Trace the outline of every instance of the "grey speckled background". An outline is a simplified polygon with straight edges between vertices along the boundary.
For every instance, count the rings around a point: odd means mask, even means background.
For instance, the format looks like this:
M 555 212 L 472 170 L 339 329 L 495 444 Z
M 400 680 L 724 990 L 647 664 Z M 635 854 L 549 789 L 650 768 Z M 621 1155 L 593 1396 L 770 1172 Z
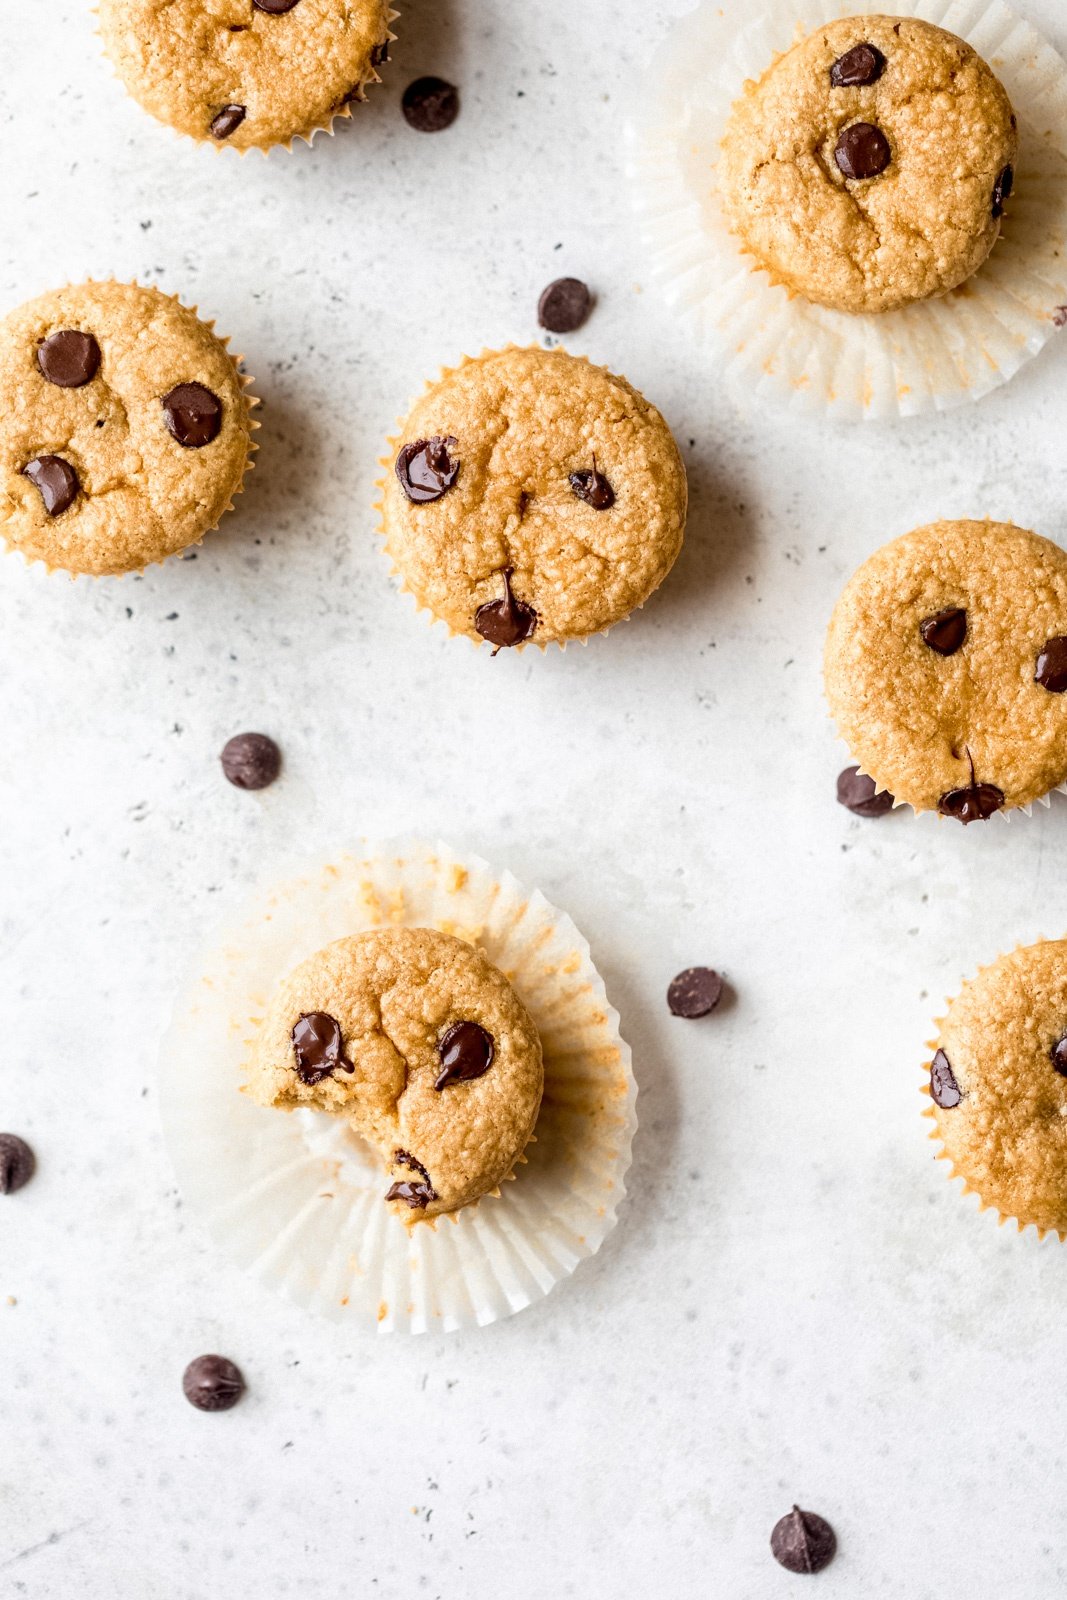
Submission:
M 834 1520 L 842 1554 L 817 1584 L 820 1598 L 1059 1597 L 1066 1581 L 1063 1365 L 1067 1256 L 1010 1234 L 951 1193 L 925 1139 L 916 1085 L 928 1020 L 962 975 L 1006 945 L 1067 927 L 1067 807 L 968 831 L 902 815 L 866 825 L 835 807 L 832 784 L 844 757 L 822 712 L 820 636 L 841 580 L 881 540 L 938 515 L 1008 515 L 1067 543 L 1064 348 L 1052 347 L 1009 388 L 964 415 L 859 433 L 736 410 L 644 281 L 621 165 L 620 127 L 634 83 L 672 8 L 642 0 L 410 0 L 385 85 L 342 134 L 294 157 L 217 159 L 153 125 L 118 89 L 98 55 L 87 2 L 4 0 L 0 12 L 0 305 L 84 274 L 138 275 L 199 301 L 245 353 L 263 399 L 260 463 L 236 512 L 197 557 L 134 580 L 76 585 L 1 561 L 0 1119 L 38 1147 L 38 1181 L 0 1206 L 0 1593 L 39 1600 L 489 1597 L 656 1595 L 774 1600 L 804 1586 L 769 1561 L 769 1526 L 795 1497 Z M 627 1205 L 609 1245 L 545 1303 L 471 1338 L 375 1341 L 312 1322 L 232 1272 L 180 1206 L 157 1128 L 153 1065 L 177 972 L 219 907 L 285 851 L 400 829 L 436 833 L 508 865 L 571 912 L 589 937 L 636 1053 L 641 1124 Z M 380 438 L 428 372 L 466 349 L 534 336 L 537 291 L 564 270 L 589 278 L 602 302 L 576 348 L 625 372 L 661 406 L 683 443 L 694 489 L 690 537 L 670 584 L 636 621 L 581 651 L 488 659 L 428 628 L 390 589 L 369 510 Z M 249 724 L 277 734 L 287 753 L 285 781 L 259 799 L 225 786 L 215 756 L 226 736 Z M 178 1390 L 185 1360 L 215 1347 L 241 1361 L 252 1391 L 228 1416 L 197 1415 Z M 722 965 L 738 993 L 732 1008 L 700 1025 L 670 1019 L 662 995 L 675 969 L 701 959 Z M 462 86 L 462 120 L 437 139 L 414 134 L 398 112 L 402 86 L 429 70 Z M 1067 50 L 1059 0 L 1019 0 L 1020 8 Z

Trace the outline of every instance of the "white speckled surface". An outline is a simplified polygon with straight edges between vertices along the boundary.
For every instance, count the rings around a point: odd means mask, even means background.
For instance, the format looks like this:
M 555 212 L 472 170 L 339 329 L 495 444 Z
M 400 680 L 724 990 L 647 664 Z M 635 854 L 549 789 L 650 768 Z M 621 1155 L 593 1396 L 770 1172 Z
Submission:
M 71 277 L 133 273 L 199 300 L 245 352 L 264 401 L 259 463 L 238 510 L 198 556 L 130 581 L 70 585 L 10 558 L 0 563 L 4 736 L 0 780 L 0 1124 L 29 1136 L 41 1160 L 34 1186 L 0 1202 L 0 1593 L 43 1600 L 262 1600 L 266 1596 L 656 1596 L 773 1600 L 804 1586 L 769 1559 L 769 1527 L 795 1498 L 835 1522 L 842 1552 L 816 1586 L 821 1598 L 1059 1597 L 1065 1581 L 1062 1366 L 1067 1260 L 1057 1246 L 1011 1235 L 954 1195 L 931 1158 L 917 1092 L 923 1040 L 944 993 L 1001 947 L 1067 928 L 1067 805 L 968 832 L 928 819 L 853 820 L 833 803 L 843 756 L 821 707 L 820 636 L 841 581 L 877 542 L 935 516 L 1010 516 L 1067 543 L 1063 348 L 1051 347 L 1012 386 L 960 416 L 857 432 L 737 411 L 643 283 L 621 165 L 620 126 L 635 72 L 668 21 L 668 4 L 412 0 L 385 84 L 337 139 L 286 158 L 231 160 L 174 140 L 125 99 L 97 55 L 87 3 L 6 0 L 0 12 L 0 305 Z M 361 1340 L 288 1308 L 229 1269 L 182 1210 L 158 1135 L 153 1062 L 180 963 L 221 901 L 256 878 L 274 853 L 400 830 L 438 833 L 537 882 L 586 932 L 635 1052 L 641 1124 L 621 1223 L 598 1257 L 549 1299 L 508 1322 L 464 1338 Z M 582 650 L 490 660 L 428 628 L 390 589 L 369 511 L 379 440 L 426 374 L 464 349 L 533 336 L 536 295 L 560 271 L 588 277 L 602 300 L 577 348 L 624 371 L 663 408 L 684 446 L 695 500 L 688 543 L 670 584 L 636 621 Z M 288 758 L 284 781 L 259 799 L 228 788 L 215 763 L 223 739 L 245 725 L 276 733 Z M 181 1367 L 208 1348 L 240 1361 L 251 1393 L 232 1414 L 203 1417 L 181 1399 Z M 705 959 L 725 968 L 737 1000 L 703 1024 L 672 1020 L 662 997 L 675 969 Z M 411 133 L 398 114 L 403 84 L 429 70 L 462 86 L 462 120 L 436 139 Z M 1018 1 L 1067 50 L 1067 21 L 1057 0 Z

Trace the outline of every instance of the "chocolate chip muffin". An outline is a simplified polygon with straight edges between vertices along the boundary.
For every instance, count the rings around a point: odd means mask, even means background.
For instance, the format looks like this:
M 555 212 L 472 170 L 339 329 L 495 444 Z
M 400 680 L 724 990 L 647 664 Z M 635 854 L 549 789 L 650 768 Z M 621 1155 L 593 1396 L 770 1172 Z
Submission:
M 380 1152 L 391 1177 L 383 1198 L 407 1223 L 453 1211 L 495 1190 L 511 1174 L 533 1132 L 541 1100 L 543 1072 L 540 1040 L 527 1012 L 504 976 L 478 951 L 453 936 L 423 928 L 376 930 L 336 941 L 301 964 L 281 986 L 260 1029 L 246 1089 L 257 1103 L 287 1109 L 310 1107 L 343 1117 Z
M 920 811 L 933 810 L 966 824 L 1033 802 L 1067 779 L 1067 551 L 1034 533 L 999 522 L 947 521 L 923 527 L 882 547 L 850 578 L 835 608 L 825 645 L 824 675 L 831 712 L 854 758 L 878 786 Z
M 1039 942 L 1000 957 L 966 984 L 941 1019 L 924 1089 L 931 1102 L 924 1114 L 934 1120 L 931 1136 L 942 1143 L 940 1155 L 965 1182 L 965 1191 L 979 1194 L 983 1204 L 1025 1225 L 1067 1236 L 1067 940 Z
M 224 342 L 195 313 L 158 290 L 108 281 L 88 283 L 45 294 L 9 314 L 0 324 L 0 535 L 9 547 L 52 568 L 100 576 L 138 570 L 201 540 L 230 507 L 249 463 L 252 428 L 246 384 Z
M 687 504 L 686 472 L 664 418 L 625 380 L 561 350 L 512 348 L 468 360 L 433 383 L 413 407 L 389 453 L 382 506 L 386 548 L 410 593 L 454 632 L 499 648 L 580 639 L 608 628 L 646 601 L 667 575 L 681 548 Z
M 99 0 L 100 30 L 106 52 L 129 93 L 154 117 L 196 140 L 242 149 L 288 144 L 296 137 L 308 139 L 338 116 L 349 117 L 370 83 L 379 81 L 377 69 L 388 57 L 392 11 L 387 0 L 167 0 Z
M 775 281 L 817 303 L 851 313 L 882 312 L 946 293 L 975 273 L 994 247 L 1013 182 L 1017 147 L 1016 120 L 1006 92 L 986 63 L 962 39 L 917 18 L 862 16 L 829 23 L 778 58 L 758 82 L 748 82 L 733 110 L 722 147 L 719 188 L 733 227 L 743 243 Z

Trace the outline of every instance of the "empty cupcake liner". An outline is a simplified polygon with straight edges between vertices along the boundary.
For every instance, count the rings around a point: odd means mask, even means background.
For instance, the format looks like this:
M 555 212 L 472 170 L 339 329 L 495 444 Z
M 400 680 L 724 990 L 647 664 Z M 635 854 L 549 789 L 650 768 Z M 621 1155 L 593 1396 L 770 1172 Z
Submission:
M 597 1250 L 615 1224 L 637 1123 L 631 1057 L 584 938 L 564 913 L 477 857 L 459 856 L 445 846 L 407 841 L 306 862 L 258 893 L 199 954 L 182 984 L 161 1053 L 160 1079 L 162 1123 L 182 1194 L 228 1254 L 263 1283 L 319 1315 L 381 1333 L 447 1331 L 490 1324 L 539 1300 Z M 240 1092 L 250 1051 L 275 985 L 305 957 L 339 937 L 386 925 L 430 926 L 475 943 L 511 980 L 539 1030 L 544 1053 L 545 1093 L 534 1137 L 501 1190 L 458 1212 L 407 1228 L 382 1202 L 388 1176 L 375 1153 L 339 1119 L 309 1110 L 288 1113 L 258 1106 Z
M 704 0 L 678 22 L 660 48 L 628 129 L 630 175 L 653 275 L 670 305 L 689 315 L 702 345 L 738 394 L 844 420 L 886 419 L 945 410 L 980 397 L 1010 379 L 1067 320 L 1067 64 L 1039 33 L 999 0 L 893 0 L 892 15 L 917 16 L 965 38 L 1001 77 L 1020 121 L 1020 145 L 1015 188 L 998 243 L 981 270 L 945 297 L 878 315 L 852 315 L 813 304 L 772 281 L 734 235 L 716 189 L 715 172 L 728 117 L 746 79 L 761 77 L 776 56 L 816 28 L 841 17 L 885 12 L 887 6 L 854 0 L 773 0 L 741 15 L 715 0 Z

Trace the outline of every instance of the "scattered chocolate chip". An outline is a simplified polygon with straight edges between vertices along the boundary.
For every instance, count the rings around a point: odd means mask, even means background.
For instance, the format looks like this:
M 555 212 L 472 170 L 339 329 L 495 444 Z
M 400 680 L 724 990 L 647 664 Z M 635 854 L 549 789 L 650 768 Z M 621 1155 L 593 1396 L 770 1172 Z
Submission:
M 694 1019 L 709 1014 L 718 1006 L 724 990 L 724 981 L 720 974 L 711 968 L 701 966 L 683 970 L 670 983 L 667 993 L 667 1003 L 672 1014 L 681 1018 Z
M 459 93 L 454 86 L 435 76 L 426 76 L 413 81 L 404 92 L 402 99 L 402 111 L 407 122 L 416 131 L 433 133 L 445 130 L 455 121 L 459 111 Z
M 930 1093 L 936 1104 L 943 1109 L 953 1108 L 960 1103 L 962 1096 L 951 1065 L 948 1058 L 943 1050 L 938 1049 L 932 1062 L 930 1074 Z
M 429 503 L 442 497 L 456 482 L 461 464 L 459 458 L 453 454 L 459 442 L 452 436 L 435 436 L 429 439 L 419 440 L 403 446 L 396 459 L 395 472 L 407 498 L 415 504 Z
M 222 404 L 213 392 L 198 382 L 179 384 L 161 399 L 168 431 L 183 448 L 200 448 L 209 444 L 218 436 L 222 423 Z
M 0 1133 L 0 1194 L 14 1193 L 26 1185 L 34 1175 L 36 1164 L 35 1156 L 30 1146 L 19 1136 L 7 1133 Z
M 1067 1077 L 1067 1033 L 1052 1046 L 1049 1055 L 1055 1069 L 1060 1075 Z
M 565 277 L 553 281 L 543 290 L 538 303 L 538 321 L 543 328 L 555 334 L 567 334 L 575 331 L 585 323 L 592 308 L 592 296 L 587 284 L 573 277 Z
M 352 1074 L 356 1068 L 345 1056 L 341 1028 L 332 1016 L 323 1012 L 313 1012 L 301 1015 L 290 1032 L 296 1058 L 296 1073 L 305 1085 L 314 1086 L 339 1069 Z
M 245 1381 L 239 1368 L 230 1359 L 214 1354 L 196 1357 L 186 1368 L 181 1382 L 185 1398 L 200 1411 L 213 1412 L 228 1410 L 237 1404 L 245 1391 Z
M 889 143 L 883 132 L 871 123 L 859 122 L 842 129 L 834 152 L 836 163 L 846 179 L 865 180 L 878 176 L 890 165 L 891 151 Z
M 924 643 L 939 655 L 947 657 L 957 652 L 963 644 L 967 633 L 967 612 L 962 608 L 948 608 L 926 618 L 920 624 L 920 633 Z
M 53 517 L 61 515 L 72 505 L 78 494 L 80 486 L 76 472 L 72 465 L 63 458 L 53 455 L 45 455 L 32 460 L 22 469 L 22 473 L 39 490 L 46 514 Z
M 1053 636 L 1046 640 L 1045 644 L 1037 658 L 1035 669 L 1035 681 L 1049 692 L 1058 694 L 1067 691 L 1067 636 Z
M 500 574 L 503 581 L 504 594 L 502 599 L 484 603 L 476 611 L 474 621 L 475 629 L 482 637 L 495 646 L 494 655 L 502 648 L 515 646 L 529 639 L 537 628 L 538 616 L 534 608 L 514 596 L 511 587 L 512 568 L 504 568 Z
M 404 1202 L 412 1209 L 425 1209 L 427 1205 L 437 1197 L 426 1168 L 406 1151 L 397 1148 L 393 1155 L 393 1164 L 405 1166 L 420 1175 L 421 1181 L 401 1180 L 392 1184 L 385 1197 L 387 1201 L 400 1200 Z
M 261 790 L 273 783 L 279 775 L 281 764 L 281 752 L 275 741 L 263 733 L 246 732 L 232 737 L 223 748 L 220 759 L 225 777 L 234 786 L 247 791 Z
M 994 185 L 991 206 L 991 212 L 994 219 L 1000 218 L 1003 213 L 1005 203 L 1012 193 L 1014 182 L 1014 170 L 1012 164 L 1007 164 L 998 175 Z
M 853 47 L 836 60 L 830 70 L 831 83 L 834 88 L 864 86 L 875 83 L 881 76 L 886 66 L 886 58 L 876 47 L 866 42 L 862 42 Z
M 370 57 L 370 64 L 375 68 L 389 61 L 389 40 L 384 40 L 375 45 L 372 49 Z
M 210 132 L 214 138 L 221 141 L 229 137 L 246 118 L 246 107 L 240 104 L 232 103 L 223 106 L 214 117 L 210 125 Z
M 78 388 L 90 382 L 98 370 L 101 357 L 99 345 L 93 335 L 80 330 L 64 329 L 52 334 L 39 345 L 37 355 L 39 369 L 49 383 L 63 388 Z
M 253 0 L 253 8 L 270 15 L 282 15 L 292 10 L 300 0 Z
M 615 494 L 609 481 L 597 468 L 594 454 L 591 470 L 581 470 L 570 474 L 569 481 L 573 494 L 596 510 L 601 511 L 609 509 L 615 504 Z
M 1053 324 L 1058 328 L 1062 328 L 1067 326 L 1067 304 L 1055 307 L 1052 316 Z
M 832 1527 L 823 1517 L 795 1506 L 776 1523 L 770 1536 L 770 1547 L 776 1561 L 788 1571 L 800 1574 L 814 1574 L 826 1568 L 833 1559 L 837 1548 L 836 1536 Z
M 966 825 L 975 821 L 985 821 L 1004 806 L 1005 796 L 999 788 L 990 783 L 977 783 L 973 758 L 968 748 L 967 754 L 970 767 L 971 781 L 969 785 L 947 792 L 941 796 L 937 809 L 943 815 L 952 817 Z
M 856 815 L 867 818 L 879 817 L 891 811 L 895 804 L 894 796 L 887 790 L 878 790 L 874 780 L 866 774 L 862 774 L 856 765 L 843 770 L 837 778 L 836 793 L 838 802 Z
M 493 1036 L 479 1025 L 465 1019 L 450 1026 L 438 1042 L 437 1051 L 442 1068 L 434 1083 L 435 1090 L 440 1091 L 450 1083 L 478 1079 L 487 1071 L 493 1060 L 495 1048 Z

